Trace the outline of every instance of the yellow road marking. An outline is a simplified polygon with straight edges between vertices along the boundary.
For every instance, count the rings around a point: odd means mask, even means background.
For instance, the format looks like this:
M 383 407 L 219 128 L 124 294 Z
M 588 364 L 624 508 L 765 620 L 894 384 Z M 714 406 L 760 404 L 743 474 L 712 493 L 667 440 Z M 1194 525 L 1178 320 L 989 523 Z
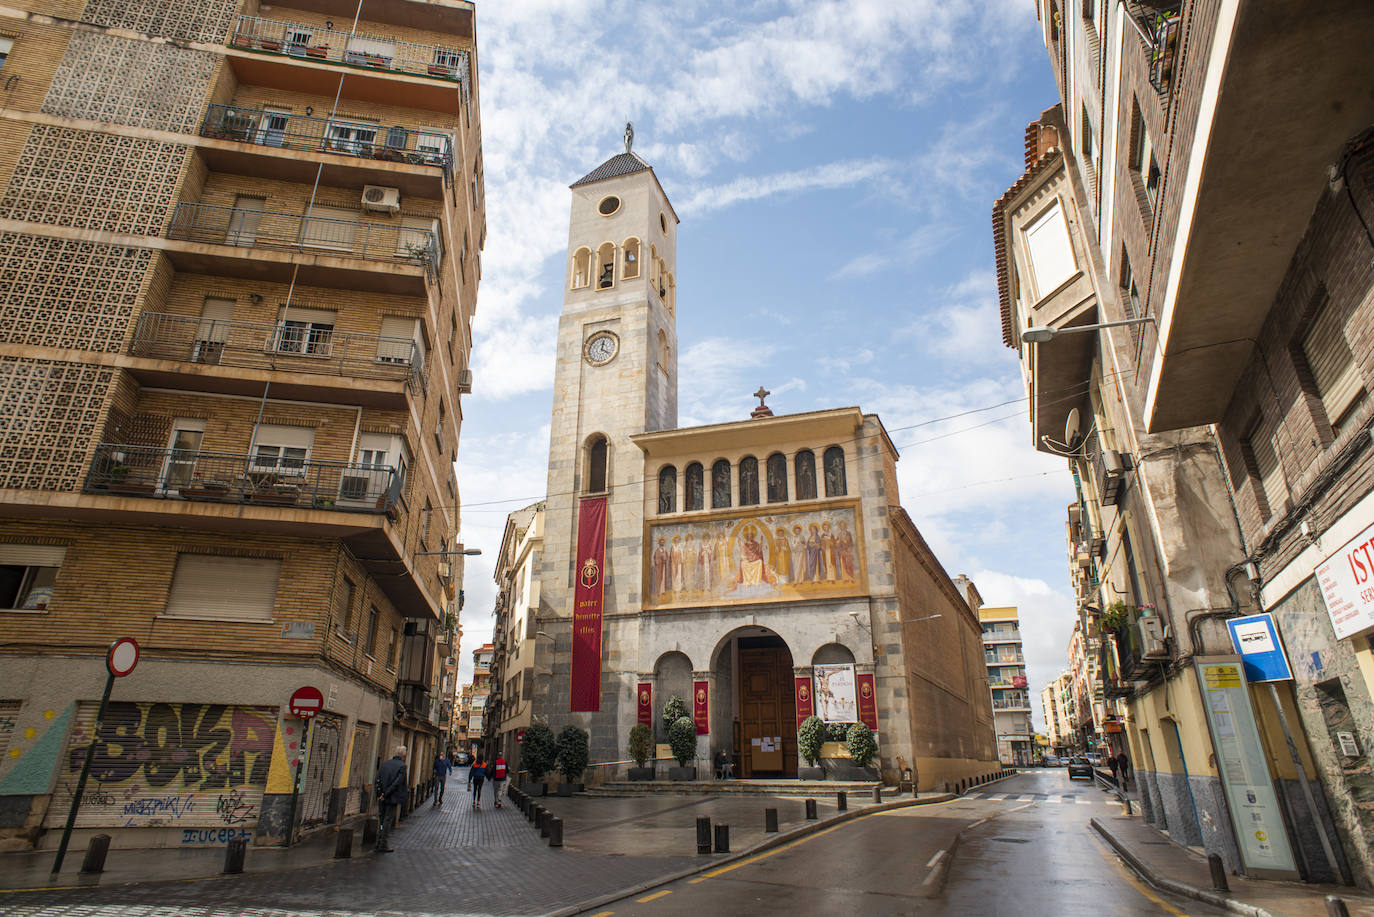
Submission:
M 597 913 L 591 917 L 611 917 L 615 912 L 608 910 Z
M 636 899 L 636 903 L 647 903 L 660 898 L 664 897 L 673 893 L 672 890 L 666 890 L 666 889 L 647 896 Z
M 696 884 L 705 881 L 707 877 L 703 876 L 700 876 L 695 878 L 688 880 L 688 884 Z
M 1133 888 L 1146 898 L 1160 907 L 1173 917 L 1188 917 L 1185 913 L 1172 906 L 1157 895 L 1141 882 L 1135 874 L 1124 866 L 1119 859 L 1108 853 L 1099 843 L 1098 851 Z

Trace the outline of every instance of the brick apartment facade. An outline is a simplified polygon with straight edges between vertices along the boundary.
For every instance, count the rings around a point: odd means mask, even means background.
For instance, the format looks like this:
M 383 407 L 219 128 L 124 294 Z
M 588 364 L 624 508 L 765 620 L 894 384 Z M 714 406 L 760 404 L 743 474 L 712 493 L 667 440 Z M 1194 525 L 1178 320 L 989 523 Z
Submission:
M 115 843 L 198 847 L 242 836 L 266 845 L 367 810 L 375 765 L 397 743 L 411 746 L 411 784 L 423 783 L 442 740 L 444 659 L 456 655 L 458 489 L 454 469 L 485 230 L 473 4 L 459 0 L 363 0 L 310 0 L 270 7 L 253 0 L 35 0 L 1 12 L 0 259 L 0 580 L 0 848 L 55 846 L 85 750 L 95 741 L 95 762 L 73 843 L 99 831 L 134 835 Z M 143 654 L 135 673 L 116 682 L 105 724 L 94 733 L 107 645 L 123 635 L 137 638 Z M 286 709 L 294 688 L 320 688 L 325 707 L 309 728 Z
M 1005 342 L 1018 351 L 1027 378 L 1036 447 L 1069 458 L 1079 496 L 1068 512 L 1080 629 L 1101 639 L 1100 693 L 1107 705 L 1107 742 L 1127 751 L 1140 778 L 1145 818 L 1176 841 L 1218 852 L 1232 869 L 1262 874 L 1265 855 L 1237 815 L 1265 819 L 1270 848 L 1278 835 L 1293 854 L 1281 872 L 1313 880 L 1371 883 L 1368 763 L 1370 698 L 1374 672 L 1367 632 L 1330 614 L 1315 571 L 1370 534 L 1370 357 L 1364 312 L 1374 299 L 1370 133 L 1374 109 L 1368 90 L 1374 71 L 1363 40 L 1374 28 L 1374 8 L 1354 0 L 1316 5 L 1293 2 L 1040 0 L 1037 5 L 1061 99 L 1027 130 L 1026 172 L 993 208 Z M 1279 797 L 1268 813 L 1242 811 L 1231 793 L 1238 776 L 1221 770 L 1222 746 L 1205 718 L 1214 696 L 1200 687 L 1200 660 L 1235 653 L 1225 619 L 1261 610 L 1273 612 L 1296 678 L 1277 687 L 1283 713 L 1296 728 L 1302 770 L 1316 782 L 1315 810 L 1308 804 L 1268 689 L 1251 685 L 1248 697 L 1268 773 Z M 1134 319 L 1135 325 L 1023 340 L 1028 328 L 1064 329 Z

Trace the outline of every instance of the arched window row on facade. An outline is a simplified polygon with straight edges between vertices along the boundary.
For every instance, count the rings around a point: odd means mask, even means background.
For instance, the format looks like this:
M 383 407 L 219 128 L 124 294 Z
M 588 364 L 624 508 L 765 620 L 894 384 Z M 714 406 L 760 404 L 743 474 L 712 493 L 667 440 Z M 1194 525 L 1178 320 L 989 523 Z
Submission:
M 585 246 L 579 248 L 572 254 L 570 288 L 575 290 L 593 288 L 599 290 L 611 289 L 615 286 L 618 262 L 620 280 L 638 279 L 641 275 L 642 245 L 638 238 L 630 237 L 618 246 L 610 241 L 603 242 L 595 251 Z M 660 298 L 671 310 L 675 292 L 674 276 L 667 271 L 663 259 L 659 257 L 655 247 L 651 245 L 649 253 L 650 284 L 657 290 Z
M 683 471 L 683 488 L 678 494 L 678 469 L 672 465 L 664 465 L 658 472 L 658 514 L 677 513 L 680 498 L 682 511 L 700 511 L 707 508 L 716 509 L 760 505 L 762 497 L 769 504 L 818 499 L 822 487 L 826 498 L 847 496 L 847 477 L 844 449 L 836 444 L 823 450 L 819 480 L 815 453 L 809 449 L 799 450 L 792 459 L 790 477 L 788 457 L 780 451 L 769 455 L 763 464 L 764 479 L 760 482 L 760 462 L 756 456 L 743 456 L 734 467 L 726 458 L 712 462 L 708 481 L 705 466 L 700 462 L 690 462 Z

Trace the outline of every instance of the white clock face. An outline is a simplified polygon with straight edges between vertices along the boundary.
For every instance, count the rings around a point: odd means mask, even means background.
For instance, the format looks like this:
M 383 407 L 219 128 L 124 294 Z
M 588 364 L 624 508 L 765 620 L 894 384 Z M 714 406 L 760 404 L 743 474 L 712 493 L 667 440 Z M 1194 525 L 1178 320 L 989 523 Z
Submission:
M 595 365 L 600 365 L 608 362 L 616 355 L 618 348 L 618 342 L 614 335 L 607 332 L 600 332 L 590 338 L 586 346 L 586 360 Z

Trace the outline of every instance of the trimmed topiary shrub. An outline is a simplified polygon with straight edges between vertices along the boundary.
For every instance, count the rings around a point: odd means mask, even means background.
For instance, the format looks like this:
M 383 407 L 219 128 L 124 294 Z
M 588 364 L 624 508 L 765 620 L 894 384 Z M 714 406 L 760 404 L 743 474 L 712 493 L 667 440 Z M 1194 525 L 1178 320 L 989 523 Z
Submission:
M 648 725 L 640 723 L 633 727 L 629 734 L 628 747 L 628 753 L 631 759 L 635 761 L 637 767 L 644 768 L 646 763 L 653 754 L 653 737 L 652 730 Z
M 668 743 L 674 757 L 680 767 L 685 767 L 694 759 L 696 751 L 696 729 L 695 724 L 691 718 L 684 716 L 675 720 L 668 728 Z
M 877 746 L 871 730 L 862 722 L 849 725 L 845 738 L 846 746 L 855 766 L 860 767 L 867 767 L 877 752 Z
M 547 773 L 553 770 L 557 761 L 557 745 L 553 732 L 546 724 L 535 723 L 526 729 L 522 749 L 522 763 L 532 782 L 539 783 Z
M 813 715 L 806 718 L 798 729 L 798 747 L 802 756 L 813 767 L 817 765 L 821 759 L 821 746 L 827 740 L 828 732 L 827 725 L 818 717 Z
M 852 724 L 848 723 L 826 723 L 826 730 L 827 734 L 826 741 L 832 742 L 841 742 L 846 741 L 848 730 Z
M 577 783 L 587 767 L 589 760 L 589 735 L 587 731 L 575 725 L 569 724 L 563 728 L 557 736 L 556 747 L 557 751 L 556 764 L 558 772 L 563 776 L 566 783 Z
M 690 715 L 684 701 L 678 696 L 674 695 L 668 699 L 663 709 L 662 719 L 665 738 L 669 733 L 672 725 L 676 720 Z

